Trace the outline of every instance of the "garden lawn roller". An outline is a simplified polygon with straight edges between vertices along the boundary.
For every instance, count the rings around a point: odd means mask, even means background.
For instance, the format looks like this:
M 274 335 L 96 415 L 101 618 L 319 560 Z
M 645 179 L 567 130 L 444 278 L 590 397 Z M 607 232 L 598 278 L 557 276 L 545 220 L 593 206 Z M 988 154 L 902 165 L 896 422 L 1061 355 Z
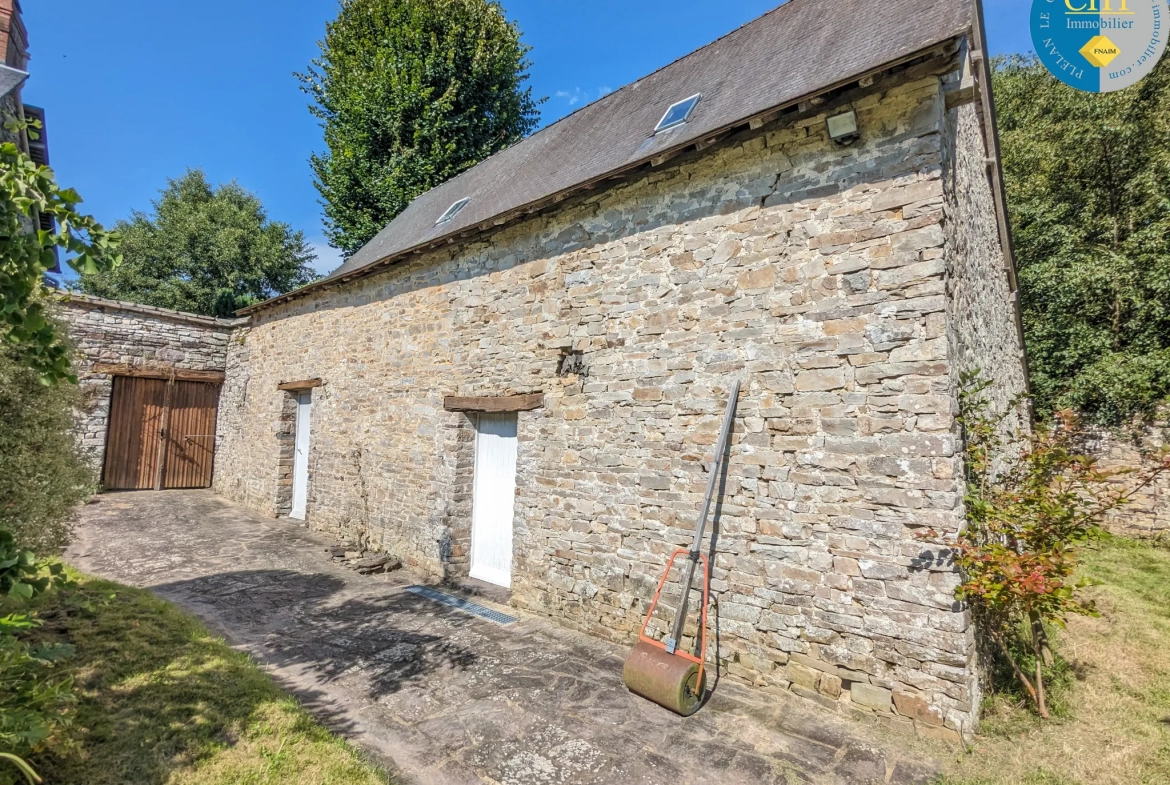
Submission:
M 705 692 L 706 619 L 709 595 L 710 571 L 707 557 L 701 553 L 707 519 L 733 424 L 740 383 L 738 378 L 733 384 L 721 429 L 703 503 L 690 550 L 678 549 L 670 557 L 640 631 L 639 641 L 626 658 L 623 669 L 623 681 L 629 690 L 683 716 L 690 716 L 701 706 Z M 681 587 L 681 595 L 670 635 L 663 643 L 646 636 L 646 630 L 676 558 L 684 554 L 688 556 Z M 699 651 L 697 656 L 678 648 L 683 635 L 695 571 L 700 560 L 703 564 L 702 603 L 699 615 Z

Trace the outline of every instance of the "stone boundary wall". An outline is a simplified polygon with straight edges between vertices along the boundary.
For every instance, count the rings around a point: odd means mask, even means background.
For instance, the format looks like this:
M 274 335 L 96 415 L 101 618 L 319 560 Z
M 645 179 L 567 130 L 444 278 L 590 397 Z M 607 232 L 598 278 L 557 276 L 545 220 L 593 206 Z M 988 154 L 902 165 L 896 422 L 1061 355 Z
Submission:
M 1102 428 L 1090 429 L 1083 444 L 1086 453 L 1097 458 L 1104 470 L 1117 470 L 1127 468 L 1152 467 L 1165 446 L 1170 445 L 1170 424 L 1165 415 L 1169 413 L 1163 413 L 1159 421 L 1148 427 L 1138 430 L 1115 431 Z M 1152 484 L 1134 492 L 1133 503 L 1109 516 L 1106 527 L 1115 534 L 1141 538 L 1170 538 L 1170 475 L 1163 475 Z M 1135 484 L 1133 479 L 1121 477 L 1117 480 L 1131 489 Z
M 443 410 L 443 397 L 544 393 L 545 408 L 519 414 L 512 603 L 583 631 L 624 644 L 633 638 L 670 551 L 689 542 L 732 374 L 745 380 L 714 527 L 713 578 L 722 673 L 764 689 L 790 690 L 840 710 L 882 717 L 892 725 L 950 739 L 973 730 L 978 704 L 970 615 L 952 599 L 957 579 L 947 548 L 924 545 L 914 533 L 927 528 L 954 535 L 964 523 L 955 413 L 957 362 L 996 365 L 1009 399 L 1022 377 L 1008 291 L 1002 257 L 993 248 L 996 214 L 967 192 L 988 191 L 974 107 L 947 107 L 947 87 L 958 79 L 954 60 L 942 59 L 880 82 L 853 100 L 863 138 L 847 148 L 826 139 L 826 107 L 788 116 L 618 185 L 462 245 L 422 254 L 384 271 L 261 311 L 230 345 L 215 490 L 259 512 L 279 512 L 285 380 L 314 378 L 308 526 L 351 540 L 367 533 L 371 545 L 440 580 L 465 575 L 472 444 L 467 415 Z M 559 374 L 566 351 L 581 352 L 579 372 Z M 949 303 L 948 282 L 963 292 L 962 309 Z
M 228 339 L 233 329 L 247 320 L 226 320 L 66 292 L 56 294 L 55 316 L 64 323 L 75 349 L 74 369 L 83 395 L 82 409 L 78 414 L 77 433 L 85 454 L 95 468 L 100 470 L 104 459 L 113 376 L 93 371 L 94 364 L 99 362 L 140 366 L 145 368 L 220 371 L 225 369 Z

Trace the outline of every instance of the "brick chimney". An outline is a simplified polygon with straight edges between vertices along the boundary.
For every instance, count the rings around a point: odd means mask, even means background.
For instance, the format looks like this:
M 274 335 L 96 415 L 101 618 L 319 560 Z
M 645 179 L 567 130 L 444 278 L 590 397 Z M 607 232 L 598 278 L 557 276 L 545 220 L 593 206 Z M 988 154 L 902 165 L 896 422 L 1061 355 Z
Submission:
M 21 8 L 19 0 L 0 0 L 0 51 L 4 56 L 4 64 L 22 70 L 26 70 L 28 59 L 28 43 L 27 32 L 21 17 Z

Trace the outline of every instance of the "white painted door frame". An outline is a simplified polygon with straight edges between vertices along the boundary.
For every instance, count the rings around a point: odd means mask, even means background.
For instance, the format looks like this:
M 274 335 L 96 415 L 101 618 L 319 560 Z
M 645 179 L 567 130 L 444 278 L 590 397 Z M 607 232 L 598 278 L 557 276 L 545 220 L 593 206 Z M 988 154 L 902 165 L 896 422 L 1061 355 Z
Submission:
M 513 413 L 481 413 L 477 417 L 474 471 L 470 577 L 510 589 L 513 549 L 513 525 L 516 483 L 517 437 L 517 415 Z
M 308 390 L 297 393 L 297 409 L 295 429 L 294 456 L 292 495 L 292 508 L 288 517 L 299 520 L 306 520 L 307 497 L 309 474 L 308 462 L 310 441 L 310 428 L 312 401 L 312 392 Z

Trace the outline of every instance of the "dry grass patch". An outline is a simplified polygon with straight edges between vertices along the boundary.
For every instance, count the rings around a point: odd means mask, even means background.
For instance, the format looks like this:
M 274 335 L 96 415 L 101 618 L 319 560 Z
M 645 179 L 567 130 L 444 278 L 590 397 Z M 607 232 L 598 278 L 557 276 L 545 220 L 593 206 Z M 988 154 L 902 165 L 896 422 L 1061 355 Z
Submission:
M 1084 573 L 1103 584 L 1090 590 L 1102 615 L 1098 618 L 1075 617 L 1059 636 L 1057 650 L 1071 670 L 1067 685 L 1056 693 L 1058 717 L 1043 723 L 1024 707 L 998 698 L 985 708 L 982 734 L 972 749 L 951 764 L 945 785 L 1170 785 L 1170 549 L 1116 538 L 1086 556 Z
M 150 593 L 100 580 L 82 578 L 82 589 L 88 596 L 116 595 L 112 601 L 94 604 L 89 611 L 50 595 L 40 610 L 45 635 L 76 645 L 76 657 L 72 661 L 79 699 L 76 721 L 81 730 L 78 749 L 57 755 L 43 755 L 31 761 L 47 782 L 56 785 L 270 785 L 295 782 L 302 785 L 384 785 L 392 781 L 345 742 L 316 722 L 245 655 L 232 649 L 193 618 Z

